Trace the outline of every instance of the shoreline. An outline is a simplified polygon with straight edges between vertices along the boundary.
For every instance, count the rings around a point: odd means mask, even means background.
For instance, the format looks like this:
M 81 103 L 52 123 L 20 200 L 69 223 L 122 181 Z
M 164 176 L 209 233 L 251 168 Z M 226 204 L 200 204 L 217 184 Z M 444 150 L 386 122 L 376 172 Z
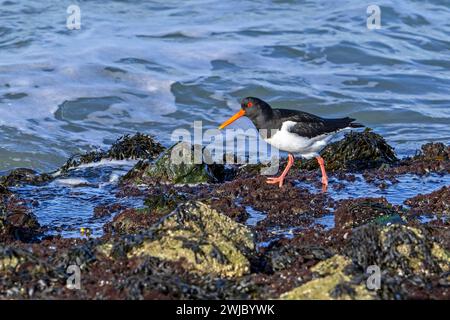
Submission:
M 130 171 L 118 179 L 109 203 L 96 203 L 92 211 L 92 221 L 102 224 L 103 234 L 95 238 L 86 231 L 77 238 L 66 238 L 45 233 L 49 226 L 41 226 L 33 211 L 42 204 L 22 199 L 12 191 L 17 186 L 30 185 L 35 193 L 56 179 L 50 174 L 40 174 L 28 169 L 13 170 L 9 175 L 0 178 L 0 276 L 4 279 L 0 286 L 0 299 L 34 299 L 57 298 L 82 299 L 279 299 L 449 299 L 450 231 L 449 204 L 450 147 L 440 143 L 425 144 L 416 156 L 400 159 L 380 135 L 367 130 L 361 133 L 350 133 L 324 150 L 323 155 L 330 169 L 331 182 L 328 193 L 320 193 L 320 174 L 313 162 L 297 162 L 282 189 L 265 184 L 265 176 L 260 176 L 261 164 L 231 167 L 196 165 L 178 166 L 170 164 L 169 151 L 151 137 L 141 135 L 121 137 L 107 152 L 93 152 L 69 159 L 60 171 L 63 178 L 74 173 L 103 177 L 101 166 L 90 166 L 86 163 L 99 163 L 108 157 L 117 160 L 132 158 L 139 160 Z M 395 203 L 367 191 L 401 190 L 407 185 L 412 190 L 425 186 L 432 189 L 404 195 Z M 366 285 L 367 267 L 377 265 L 381 271 L 381 288 L 370 291 Z M 66 287 L 69 266 L 79 266 L 81 274 L 81 290 L 72 290 Z M 121 200 L 142 198 L 142 207 L 125 206 Z M 423 184 L 424 177 L 431 177 L 429 184 Z M 75 191 L 86 186 L 69 186 Z

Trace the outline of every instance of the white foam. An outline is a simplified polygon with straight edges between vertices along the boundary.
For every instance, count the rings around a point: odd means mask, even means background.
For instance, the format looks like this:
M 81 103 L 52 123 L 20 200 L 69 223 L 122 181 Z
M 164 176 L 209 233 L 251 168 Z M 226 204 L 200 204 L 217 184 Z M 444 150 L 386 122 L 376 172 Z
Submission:
M 65 179 L 59 179 L 55 180 L 56 185 L 57 184 L 71 186 L 88 185 L 89 183 L 86 179 L 80 178 L 69 178 Z

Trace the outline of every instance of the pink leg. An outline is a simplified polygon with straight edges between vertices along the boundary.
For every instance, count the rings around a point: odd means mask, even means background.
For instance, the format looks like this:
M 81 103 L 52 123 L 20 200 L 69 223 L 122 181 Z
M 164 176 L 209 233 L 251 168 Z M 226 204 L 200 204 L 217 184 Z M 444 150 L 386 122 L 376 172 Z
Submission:
M 322 183 L 324 191 L 326 191 L 328 184 L 328 179 L 323 158 L 321 156 L 317 156 L 316 158 L 320 166 L 321 171 L 322 175 Z
M 292 154 L 289 154 L 288 157 L 288 162 L 285 169 L 283 170 L 282 174 L 278 177 L 268 178 L 267 181 L 268 184 L 274 184 L 278 183 L 280 188 L 282 187 L 284 180 L 284 179 L 294 162 L 294 158 Z

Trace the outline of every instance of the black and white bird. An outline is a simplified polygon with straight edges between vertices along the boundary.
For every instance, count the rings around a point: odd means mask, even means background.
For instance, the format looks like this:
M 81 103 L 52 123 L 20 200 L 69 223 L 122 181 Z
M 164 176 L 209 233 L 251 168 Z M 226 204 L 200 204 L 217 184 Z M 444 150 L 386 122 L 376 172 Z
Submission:
M 319 153 L 337 132 L 349 128 L 353 128 L 364 127 L 358 123 L 354 123 L 355 119 L 350 118 L 328 119 L 304 112 L 295 110 L 283 109 L 273 109 L 268 103 L 258 98 L 252 97 L 248 97 L 241 100 L 241 109 L 234 115 L 218 127 L 222 129 L 236 120 L 244 116 L 248 117 L 253 123 L 259 131 L 262 137 L 266 142 L 280 150 L 288 152 L 288 164 L 279 177 L 268 178 L 267 183 L 272 184 L 278 184 L 281 188 L 288 172 L 294 162 L 294 158 L 293 154 L 297 154 L 306 159 L 316 157 L 321 169 L 322 175 L 322 183 L 325 191 L 328 184 L 328 180 L 323 159 Z

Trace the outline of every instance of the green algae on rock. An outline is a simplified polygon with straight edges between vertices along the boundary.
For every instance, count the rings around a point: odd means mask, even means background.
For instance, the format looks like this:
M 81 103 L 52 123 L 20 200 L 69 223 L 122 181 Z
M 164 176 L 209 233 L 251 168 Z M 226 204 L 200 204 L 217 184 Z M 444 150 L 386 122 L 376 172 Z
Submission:
M 361 300 L 376 299 L 375 293 L 370 291 L 365 287 L 365 283 L 361 284 L 357 284 L 353 281 L 351 276 L 346 274 L 345 269 L 351 265 L 352 261 L 346 257 L 341 255 L 334 255 L 334 256 L 315 265 L 311 270 L 316 276 L 316 278 L 307 282 L 303 285 L 281 295 L 279 298 L 289 300 L 299 300 L 303 299 L 310 300 L 329 300 L 334 299 L 344 300 L 354 299 Z
M 398 161 L 393 148 L 388 144 L 382 136 L 367 128 L 362 132 L 351 132 L 346 134 L 344 139 L 330 144 L 323 149 L 320 154 L 324 158 L 327 170 L 333 171 L 336 170 L 361 170 L 373 168 L 378 168 L 384 165 L 390 165 Z M 312 169 L 318 168 L 317 160 L 311 159 L 300 166 L 311 170 Z
M 220 181 L 224 173 L 224 165 L 213 164 L 207 149 L 199 145 L 192 145 L 186 142 L 179 142 L 168 149 L 153 163 L 148 164 L 138 163 L 137 168 L 133 168 L 130 173 L 125 176 L 123 180 L 127 181 L 131 178 L 135 183 L 139 183 L 144 180 L 148 180 L 160 182 L 193 184 L 200 183 L 208 183 Z
M 190 201 L 181 205 L 173 212 L 152 228 L 151 236 L 143 240 L 141 244 L 131 249 L 128 253 L 129 258 L 135 257 L 150 256 L 171 261 L 184 261 L 184 265 L 194 273 L 203 274 L 214 274 L 224 277 L 238 277 L 250 272 L 250 263 L 247 256 L 252 253 L 255 247 L 252 232 L 245 226 L 235 222 L 226 216 L 220 213 L 201 202 Z

